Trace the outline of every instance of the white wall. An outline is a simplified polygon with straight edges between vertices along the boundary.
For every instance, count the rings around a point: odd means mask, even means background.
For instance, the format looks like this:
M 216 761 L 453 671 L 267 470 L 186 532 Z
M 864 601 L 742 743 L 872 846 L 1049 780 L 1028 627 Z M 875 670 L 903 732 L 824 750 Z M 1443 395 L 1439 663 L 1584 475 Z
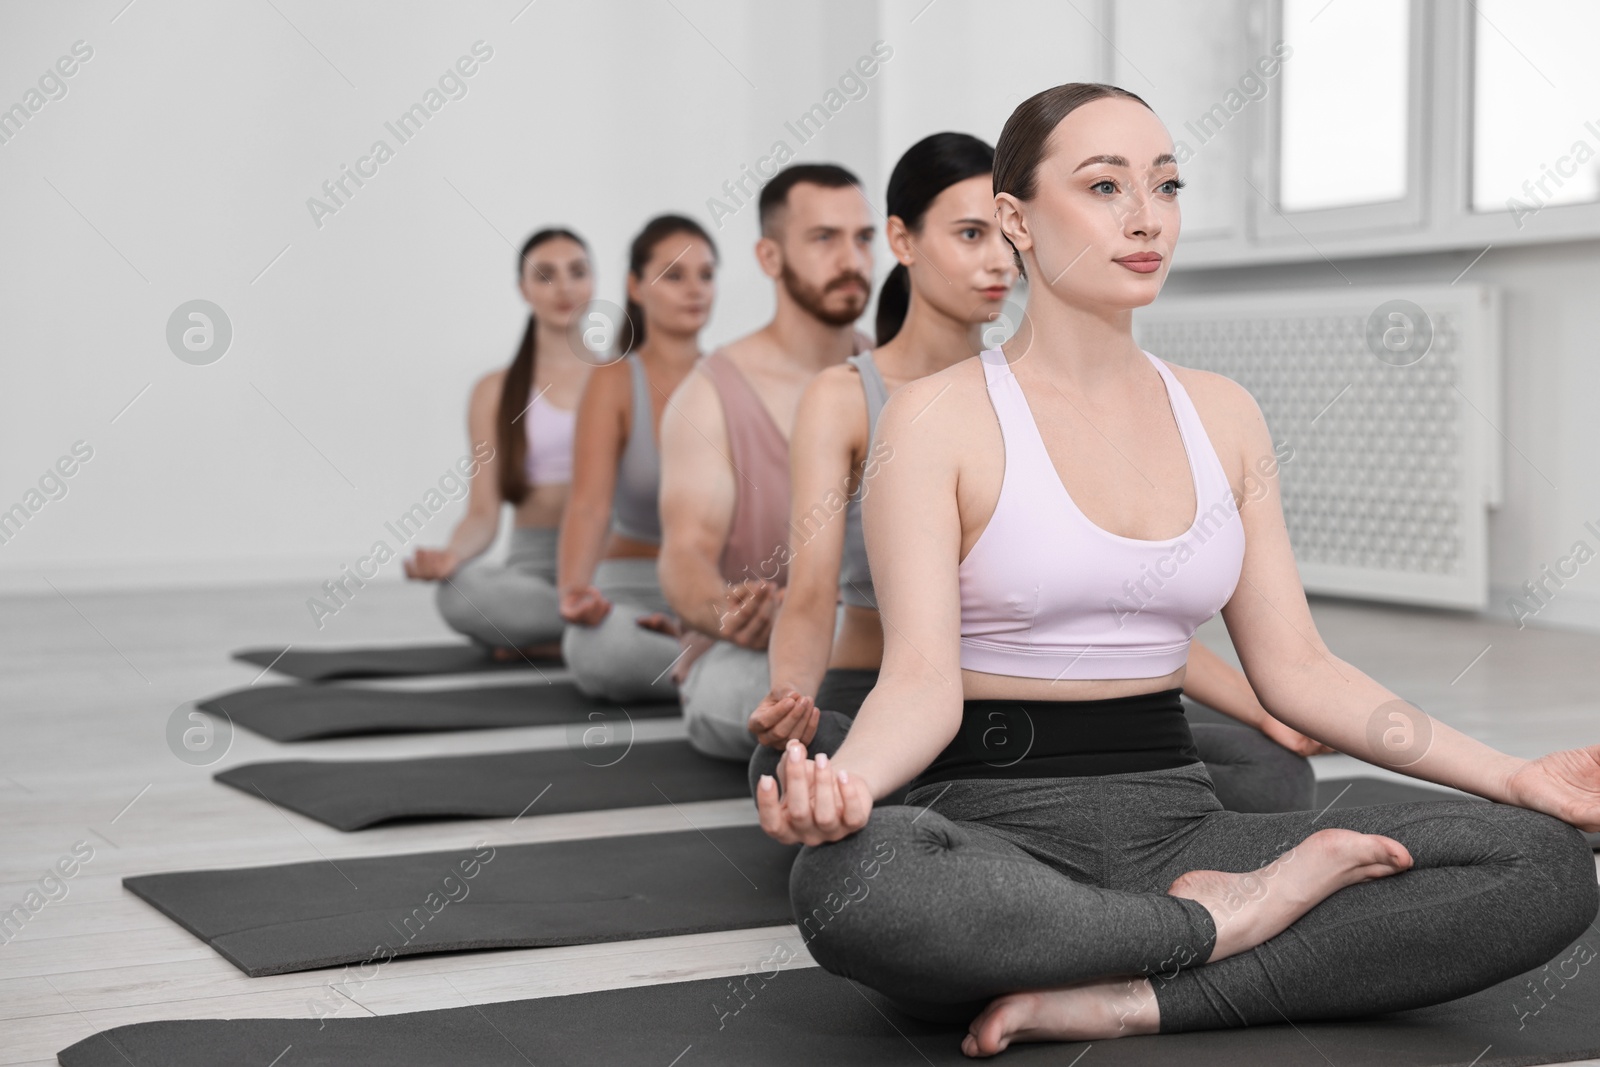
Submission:
M 20 501 L 49 465 L 83 439 L 94 457 L 0 549 L 0 588 L 15 590 L 283 579 L 322 581 L 363 551 L 465 451 L 464 407 L 470 381 L 511 356 L 526 315 L 515 289 L 516 250 L 531 230 L 559 221 L 587 236 L 596 254 L 600 296 L 620 301 L 627 241 L 648 216 L 671 209 L 712 224 L 706 201 L 783 136 L 802 159 L 842 161 L 878 189 L 876 84 L 803 146 L 782 124 L 815 104 L 876 38 L 876 9 L 852 0 L 796 5 L 728 5 L 717 0 L 540 2 L 422 4 L 275 2 L 226 5 L 193 0 L 7 7 L 0 10 L 0 106 L 8 106 L 79 39 L 94 53 L 0 150 L 0 510 Z M 758 326 L 771 312 L 771 286 L 753 266 L 754 206 L 713 229 L 725 260 L 708 346 Z M 208 367 L 179 362 L 165 344 L 166 320 L 179 303 L 198 297 L 220 304 L 235 328 L 230 351 Z M 493 53 L 407 144 L 384 129 L 480 39 Z M 318 228 L 305 202 L 383 137 L 395 154 Z M 461 510 L 456 505 L 434 517 L 426 537 L 438 543 Z
M 592 240 L 602 297 L 619 298 L 627 239 L 650 214 L 675 209 L 712 223 L 706 201 L 782 138 L 804 159 L 840 161 L 860 174 L 881 211 L 883 183 L 903 148 L 938 129 L 964 130 L 993 141 L 1010 109 L 1028 94 L 1062 81 L 1121 79 L 1177 128 L 1244 67 L 1225 16 L 1201 43 L 1163 27 L 1174 0 L 1138 5 L 1042 0 L 843 0 L 789 4 L 616 0 L 420 4 L 294 0 L 226 5 L 189 0 L 0 7 L 0 108 L 15 102 L 79 39 L 95 53 L 0 151 L 0 508 L 14 504 L 78 439 L 95 454 L 0 552 L 0 590 L 291 580 L 318 583 L 366 549 L 464 451 L 463 404 L 472 378 L 509 358 L 524 318 L 513 284 L 515 248 L 538 225 L 565 221 Z M 1506 287 L 1506 505 L 1493 521 L 1491 565 L 1497 604 L 1600 523 L 1600 477 L 1591 430 L 1600 383 L 1592 338 L 1600 334 L 1600 247 L 1587 243 L 1488 253 L 1469 276 Z M 337 214 L 314 226 L 304 202 L 375 139 L 478 39 L 495 54 Z M 770 286 L 753 267 L 754 209 L 738 211 L 714 230 L 725 260 L 708 346 L 757 326 L 771 312 Z M 221 304 L 235 325 L 231 351 L 212 366 L 184 365 L 166 348 L 165 322 L 176 305 L 199 296 Z M 818 138 L 802 146 L 784 125 L 818 101 L 877 39 L 895 51 Z M 1335 284 L 1327 264 L 1173 273 L 1173 293 Z M 1340 262 L 1370 282 L 1449 281 L 1477 250 Z M 1600 563 L 1581 570 L 1537 621 L 1600 626 Z M 1190 167 L 1209 182 L 1234 181 L 1230 149 L 1220 140 Z M 434 517 L 428 538 L 441 541 L 459 506 Z

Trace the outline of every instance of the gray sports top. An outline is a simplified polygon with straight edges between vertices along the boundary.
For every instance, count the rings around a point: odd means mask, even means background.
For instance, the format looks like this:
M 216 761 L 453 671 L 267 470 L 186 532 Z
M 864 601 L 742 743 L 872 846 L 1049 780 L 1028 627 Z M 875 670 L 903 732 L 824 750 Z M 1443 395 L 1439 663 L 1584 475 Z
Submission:
M 661 537 L 658 497 L 660 476 L 659 454 L 655 440 L 654 419 L 649 384 L 642 362 L 636 352 L 625 356 L 631 365 L 632 383 L 632 410 L 630 432 L 619 462 L 613 498 L 611 530 L 617 534 L 643 542 L 660 545 Z
M 839 582 L 841 599 L 848 605 L 876 610 L 877 606 L 864 541 L 861 513 L 861 499 L 867 487 L 864 476 L 848 503 L 845 514 L 845 535 Z M 868 418 L 868 442 L 867 455 L 870 462 L 873 437 L 880 412 L 887 399 L 887 389 L 869 350 L 849 357 L 848 361 L 857 368 L 865 394 Z

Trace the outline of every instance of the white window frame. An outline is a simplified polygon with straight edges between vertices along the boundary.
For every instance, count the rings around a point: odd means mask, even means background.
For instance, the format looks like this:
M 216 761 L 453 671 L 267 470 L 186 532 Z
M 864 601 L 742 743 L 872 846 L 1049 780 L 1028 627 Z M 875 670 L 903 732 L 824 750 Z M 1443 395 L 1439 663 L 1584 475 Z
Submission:
M 1261 198 L 1276 198 L 1278 129 L 1282 93 L 1273 93 L 1243 119 L 1250 123 L 1243 147 L 1250 183 L 1242 183 L 1235 197 L 1236 217 L 1244 223 L 1231 233 L 1183 241 L 1173 270 L 1387 256 L 1459 250 L 1480 254 L 1494 248 L 1600 239 L 1600 201 L 1545 206 L 1518 228 L 1510 211 L 1478 212 L 1471 210 L 1474 7 L 1455 0 L 1413 0 L 1407 197 L 1402 201 L 1281 214 Z M 1247 30 L 1253 40 L 1250 54 L 1263 54 L 1280 36 L 1282 0 L 1252 0 Z

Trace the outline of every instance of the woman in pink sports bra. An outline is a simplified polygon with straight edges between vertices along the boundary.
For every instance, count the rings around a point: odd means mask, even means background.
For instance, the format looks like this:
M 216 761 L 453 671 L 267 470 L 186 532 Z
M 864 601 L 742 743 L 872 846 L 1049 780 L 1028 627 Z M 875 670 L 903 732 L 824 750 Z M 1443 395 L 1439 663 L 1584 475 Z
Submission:
M 795 923 L 821 966 L 872 986 L 908 1014 L 949 1025 L 967 1056 L 991 1056 L 1015 1041 L 1086 1040 L 1366 1015 L 1422 1007 L 1479 991 L 1551 960 L 1584 931 L 1600 907 L 1592 855 L 1579 830 L 1600 830 L 1600 744 L 1528 760 L 1505 755 L 1431 718 L 1328 650 L 1308 609 L 1281 512 L 1271 436 L 1250 394 L 1216 374 L 1169 366 L 1133 342 L 1132 310 L 1156 300 L 1177 243 L 1180 181 L 1171 135 L 1141 98 L 1114 86 L 1071 82 L 1019 104 L 995 145 L 995 215 L 1031 284 L 1025 325 L 1004 345 L 902 386 L 885 404 L 875 433 L 893 449 L 864 501 L 866 543 L 884 629 L 883 669 L 835 756 L 810 759 L 798 739 L 757 789 L 762 826 L 778 840 L 803 843 L 789 878 Z M 1363 760 L 1488 798 L 1262 814 L 1223 810 L 1194 748 L 1178 697 L 1193 630 L 1219 609 L 1262 705 L 1292 728 Z M 905 804 L 875 803 L 908 785 Z
M 531 309 L 522 341 L 510 367 L 484 375 L 474 386 L 469 403 L 468 428 L 474 458 L 457 466 L 469 481 L 467 511 L 442 549 L 419 548 L 403 565 L 408 578 L 438 582 L 437 606 L 446 623 L 503 659 L 559 655 L 564 623 L 559 611 L 556 578 L 559 528 L 571 480 L 575 410 L 594 358 L 573 340 L 575 317 L 592 302 L 593 280 L 587 245 L 572 231 L 553 227 L 531 235 L 518 258 L 518 288 Z M 504 564 L 490 564 L 480 558 L 497 537 L 503 503 L 515 508 L 509 550 Z
M 791 529 L 809 532 L 793 539 L 786 592 L 768 643 L 771 691 L 750 716 L 749 729 L 762 742 L 749 759 L 751 791 L 762 773 L 772 773 L 789 737 L 803 741 L 811 754 L 836 752 L 879 672 L 884 641 L 861 535 L 860 502 L 878 466 L 891 458 L 881 448 L 871 457 L 872 430 L 888 392 L 914 378 L 943 369 L 981 350 L 983 329 L 1000 313 L 1017 275 L 1012 252 L 992 218 L 993 147 L 966 133 L 932 133 L 906 150 L 891 173 L 886 194 L 886 236 L 899 262 L 880 290 L 876 320 L 878 347 L 818 373 L 801 398 L 791 442 Z M 1327 749 L 1267 715 L 1243 675 L 1197 641 L 1189 649 L 1184 688 L 1198 703 L 1184 704 L 1197 747 L 1224 807 L 1239 811 L 1293 811 L 1313 804 L 1315 777 L 1306 755 Z M 812 504 L 853 483 L 856 487 L 843 513 L 818 523 Z

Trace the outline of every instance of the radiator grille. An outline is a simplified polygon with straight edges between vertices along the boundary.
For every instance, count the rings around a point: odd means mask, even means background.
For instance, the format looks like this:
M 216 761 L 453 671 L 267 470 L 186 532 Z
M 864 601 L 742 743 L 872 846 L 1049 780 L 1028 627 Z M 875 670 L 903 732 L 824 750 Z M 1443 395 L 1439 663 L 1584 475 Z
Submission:
M 1214 371 L 1242 384 L 1257 399 L 1281 456 L 1280 481 L 1286 522 L 1306 590 L 1384 600 L 1481 608 L 1487 605 L 1487 510 L 1498 496 L 1496 366 L 1498 355 L 1494 293 L 1485 287 L 1439 289 L 1247 294 L 1163 299 L 1135 315 L 1139 345 L 1174 364 Z M 1369 322 L 1375 309 L 1399 297 L 1423 309 L 1434 333 L 1425 357 L 1401 366 L 1407 357 L 1380 359 L 1367 345 Z

